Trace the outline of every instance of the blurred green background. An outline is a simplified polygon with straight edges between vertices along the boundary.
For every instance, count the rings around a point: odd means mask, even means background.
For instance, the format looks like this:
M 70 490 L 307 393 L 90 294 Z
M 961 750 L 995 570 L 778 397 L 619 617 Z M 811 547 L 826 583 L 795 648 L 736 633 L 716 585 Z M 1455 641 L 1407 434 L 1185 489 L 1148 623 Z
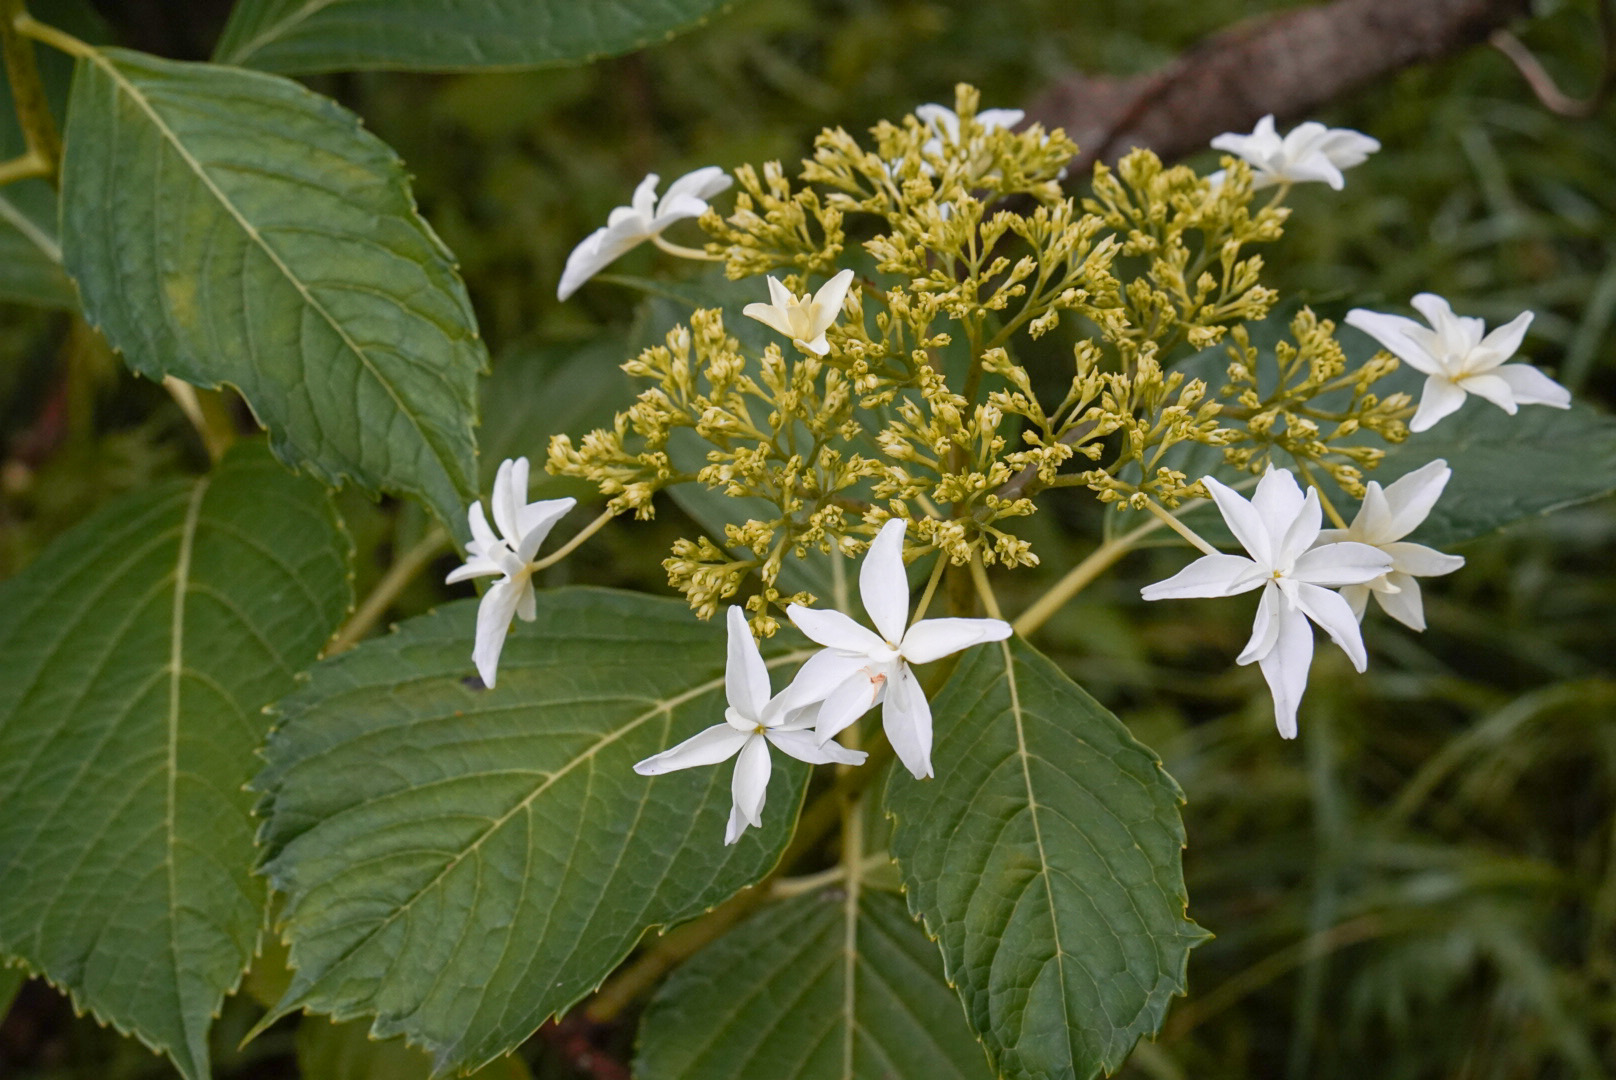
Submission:
M 1371 613 L 1369 674 L 1357 677 L 1335 650 L 1320 650 L 1296 743 L 1279 740 L 1258 671 L 1233 666 L 1251 615 L 1241 600 L 1143 607 L 1136 589 L 1182 564 L 1182 552 L 1136 554 L 1041 631 L 1036 641 L 1158 751 L 1185 790 L 1191 915 L 1218 935 L 1191 958 L 1189 998 L 1177 1001 L 1161 1040 L 1136 1052 L 1126 1075 L 1157 1078 L 1598 1078 L 1616 1073 L 1616 504 L 1607 498 L 1466 546 L 1467 568 L 1426 588 L 1430 631 L 1420 636 Z M 649 170 L 670 178 L 699 165 L 799 159 L 821 125 L 859 129 L 975 82 L 989 106 L 1021 105 L 1062 74 L 1146 72 L 1236 19 L 1297 4 L 1212 0 L 745 0 L 707 26 L 646 52 L 574 69 L 473 76 L 350 75 L 312 81 L 361 114 L 409 163 L 422 209 L 459 257 L 494 357 L 482 435 L 487 466 L 512 453 L 541 457 L 548 432 L 585 428 L 627 397 L 614 363 L 637 332 L 638 294 L 598 281 L 563 307 L 553 297 L 564 257 Z M 1584 400 L 1616 405 L 1616 104 L 1583 121 L 1550 114 L 1498 52 L 1480 47 L 1396 76 L 1334 104 L 1317 118 L 1371 132 L 1386 148 L 1351 174 L 1345 192 L 1300 188 L 1287 238 L 1266 251 L 1269 284 L 1335 318 L 1355 304 L 1397 310 L 1414 291 L 1433 290 L 1492 322 L 1534 309 L 1528 352 Z M 16 571 L 62 530 L 116 493 L 206 462 L 189 428 L 161 389 L 131 377 L 87 329 L 67 315 L 4 305 L 0 318 L 0 576 Z M 158 1058 L 80 1017 L 46 986 L 27 985 L 0 1029 L 0 1075 L 9 1080 L 111 1080 L 172 1075 Z M 248 993 L 229 1003 L 216 1037 L 220 1077 L 294 1077 L 300 1039 L 306 1065 L 332 1077 L 424 1077 L 411 1055 L 355 1072 L 328 1038 L 319 1065 L 289 1023 L 240 1050 L 235 1043 L 258 1012 Z M 671 504 L 649 525 L 616 525 L 551 572 L 551 584 L 580 579 L 667 592 L 658 562 L 672 537 L 695 531 Z M 1590 90 L 1602 63 L 1595 0 L 1550 0 L 1519 32 L 1570 94 Z M 105 6 L 112 38 L 179 56 L 203 56 L 227 4 L 146 1 Z M 1073 494 L 1029 526 L 1044 567 L 1003 580 L 1000 600 L 1016 611 L 1094 545 L 1099 511 Z M 359 554 L 360 595 L 426 528 L 417 509 L 341 496 Z M 405 592 L 391 616 L 413 615 L 451 594 L 432 571 Z M 678 276 L 690 271 L 645 248 L 612 268 L 621 274 Z M 536 1039 L 523 1052 L 539 1077 L 573 1075 Z M 607 1034 L 626 1053 L 631 1030 Z

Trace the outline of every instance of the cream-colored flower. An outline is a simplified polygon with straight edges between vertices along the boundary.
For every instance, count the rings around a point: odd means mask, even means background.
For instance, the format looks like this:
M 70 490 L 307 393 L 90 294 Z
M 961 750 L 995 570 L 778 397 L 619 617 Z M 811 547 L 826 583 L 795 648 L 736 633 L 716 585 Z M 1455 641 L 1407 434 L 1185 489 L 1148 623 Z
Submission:
M 771 299 L 770 304 L 752 303 L 743 308 L 743 314 L 767 325 L 789 338 L 799 347 L 820 356 L 825 355 L 829 349 L 826 331 L 840 315 L 844 299 L 853 279 L 853 271 L 846 268 L 831 278 L 814 294 L 797 297 L 772 275 L 767 278 Z

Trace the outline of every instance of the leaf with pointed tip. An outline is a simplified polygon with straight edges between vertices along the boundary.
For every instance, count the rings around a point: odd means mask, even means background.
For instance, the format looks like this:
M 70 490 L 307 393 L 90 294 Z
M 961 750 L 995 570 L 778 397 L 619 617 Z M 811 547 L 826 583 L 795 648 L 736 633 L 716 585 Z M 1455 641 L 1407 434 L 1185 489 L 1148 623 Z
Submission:
M 86 316 L 138 372 L 157 379 L 170 374 L 201 386 L 235 385 L 270 432 L 277 455 L 334 484 L 350 478 L 364 488 L 419 496 L 457 533 L 465 531 L 464 505 L 475 498 L 475 382 L 486 360 L 468 298 L 447 250 L 416 211 L 402 164 L 352 113 L 287 79 L 208 64 L 179 63 L 110 48 L 80 61 L 69 110 L 63 171 L 62 243 L 67 270 L 78 283 Z
M 286 700 L 259 779 L 265 871 L 286 899 L 280 925 L 296 973 L 278 1012 L 301 1007 L 342 1019 L 373 1014 L 378 1038 L 401 1034 L 436 1055 L 439 1069 L 475 1067 L 503 1054 L 597 986 L 649 929 L 696 916 L 770 871 L 791 834 L 809 768 L 777 755 L 763 824 L 729 848 L 722 843 L 731 803 L 729 764 L 644 779 L 632 764 L 724 719 L 724 628 L 695 620 L 682 602 L 598 589 L 569 588 L 541 593 L 535 623 L 516 623 L 502 654 L 497 689 L 477 689 L 470 657 L 478 604 L 456 602 L 316 667 L 309 685 Z
M 269 722 L 262 707 L 289 691 L 351 604 L 346 542 L 326 491 L 316 482 L 287 474 L 259 442 L 238 446 L 208 477 L 162 484 L 116 503 L 61 537 L 33 565 L 0 586 L 0 897 L 0 948 L 71 994 L 76 1004 L 164 1052 L 192 1080 L 207 1076 L 209 1021 L 255 952 L 265 919 L 265 884 L 253 874 L 252 797 L 243 790 Z
M 942 947 L 945 968 L 999 1075 L 1009 1080 L 1094 1077 L 1118 1069 L 1140 1037 L 1158 1030 L 1172 995 L 1183 991 L 1188 952 L 1207 935 L 1186 917 L 1180 791 L 1151 752 L 1133 739 L 1123 725 L 1032 647 L 1015 639 L 969 650 L 934 702 L 936 780 L 916 781 L 905 770 L 894 769 L 885 804 L 895 820 L 892 850 L 902 871 L 910 905 Z
M 894 895 L 865 891 L 853 901 L 844 890 L 797 897 L 755 915 L 679 968 L 658 993 L 642 1021 L 635 1073 L 640 1080 L 741 1080 L 788 1076 L 803 1080 L 986 1080 L 990 1075 L 984 1055 L 961 1014 L 957 998 L 945 982 L 938 954 Z
M 695 25 L 734 0 L 485 0 L 477 5 L 443 0 L 241 0 L 233 10 L 215 54 L 217 61 L 291 74 L 368 69 L 445 71 L 531 68 L 581 62 L 629 51 L 661 41 Z

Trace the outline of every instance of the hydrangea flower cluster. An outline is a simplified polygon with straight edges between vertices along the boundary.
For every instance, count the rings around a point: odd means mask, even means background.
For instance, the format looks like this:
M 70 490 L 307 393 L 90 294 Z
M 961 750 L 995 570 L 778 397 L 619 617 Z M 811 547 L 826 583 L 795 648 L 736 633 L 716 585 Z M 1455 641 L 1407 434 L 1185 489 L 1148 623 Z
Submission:
M 1363 133 L 1308 122 L 1281 136 L 1268 116 L 1250 133 L 1218 136 L 1222 168 L 1205 176 L 1141 150 L 1094 169 L 1087 197 L 1062 189 L 1075 144 L 1009 110 L 980 110 L 974 90 L 960 87 L 953 108 L 932 104 L 872 129 L 869 146 L 839 128 L 822 132 L 795 179 L 777 162 L 734 170 L 735 199 L 727 215 L 711 204 L 733 181 L 713 167 L 677 179 L 659 201 L 655 174 L 569 257 L 558 292 L 563 299 L 624 252 L 645 240 L 676 256 L 720 262 L 729 279 L 765 279 L 741 313 L 780 335 L 757 352 L 742 346 L 719 308 L 701 309 L 622 367 L 649 384 L 611 426 L 550 443 L 547 471 L 593 483 L 613 513 L 653 517 L 659 491 L 692 482 L 772 509 L 677 544 L 663 566 L 700 617 L 725 612 L 730 642 L 723 721 L 636 766 L 645 775 L 735 759 L 729 843 L 760 822 L 773 748 L 801 761 L 856 766 L 865 756 L 834 740 L 877 704 L 894 753 L 916 778 L 931 777 L 931 709 L 912 668 L 1008 635 L 984 570 L 1036 565 L 1040 559 L 1017 527 L 1050 488 L 1082 487 L 1121 512 L 1146 512 L 1191 540 L 1203 557 L 1142 592 L 1147 601 L 1260 592 L 1251 639 L 1235 661 L 1259 666 L 1272 692 L 1280 734 L 1293 738 L 1319 625 L 1361 672 L 1369 661 L 1359 626 L 1370 598 L 1412 630 L 1425 627 L 1418 578 L 1453 573 L 1464 560 L 1407 540 L 1434 507 L 1452 473 L 1439 459 L 1385 486 L 1365 478 L 1392 445 L 1433 427 L 1474 393 L 1512 414 L 1524 404 L 1570 407 L 1569 393 L 1532 365 L 1514 362 L 1532 313 L 1491 331 L 1425 292 L 1410 301 L 1428 323 L 1355 308 L 1344 320 L 1384 348 L 1353 365 L 1329 321 L 1302 307 L 1269 355 L 1255 348 L 1250 326 L 1269 317 L 1277 300 L 1255 248 L 1281 237 L 1293 185 L 1319 182 L 1335 189 L 1380 146 Z M 514 616 L 532 616 L 536 550 L 571 500 L 526 503 L 526 460 L 502 465 L 493 500 L 497 536 L 474 503 L 468 562 L 449 577 L 499 576 L 482 600 L 474 658 L 493 687 L 500 643 Z M 860 554 L 859 590 L 873 629 L 780 582 L 786 561 Z M 775 694 L 756 642 L 782 627 L 782 617 L 822 648 Z M 1244 554 L 1220 553 L 1177 518 L 1201 499 L 1212 499 Z M 1016 354 L 1064 325 L 1072 346 L 1069 371 L 1034 375 Z M 911 623 L 906 560 L 933 559 L 927 590 Z M 1420 397 L 1375 389 L 1403 363 L 1426 377 Z M 663 231 L 693 219 L 709 238 L 701 250 L 668 243 Z M 1362 504 L 1348 523 L 1315 475 Z M 944 578 L 951 617 L 920 618 Z M 1223 460 L 1221 476 L 1189 467 L 1209 449 Z M 674 436 L 704 445 L 701 462 L 672 450 Z M 1219 381 L 1203 362 L 1219 346 L 1229 358 Z M 978 598 L 995 618 L 974 618 Z

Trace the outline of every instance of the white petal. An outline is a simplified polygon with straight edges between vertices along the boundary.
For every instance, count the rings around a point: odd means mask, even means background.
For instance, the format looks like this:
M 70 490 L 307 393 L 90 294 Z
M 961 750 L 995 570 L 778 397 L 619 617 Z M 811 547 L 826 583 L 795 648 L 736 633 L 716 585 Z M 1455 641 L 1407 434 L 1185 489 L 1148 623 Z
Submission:
M 1502 409 L 1509 415 L 1514 415 L 1518 410 L 1518 404 L 1508 381 L 1493 373 L 1484 373 L 1465 376 L 1454 381 L 1456 386 L 1464 392 L 1478 396 Z
M 1479 344 L 1479 350 L 1485 350 L 1492 358 L 1494 367 L 1507 361 L 1519 351 L 1526 332 L 1534 317 L 1534 313 L 1526 310 L 1508 323 L 1496 328 L 1485 336 Z
M 536 618 L 536 593 L 530 574 L 515 580 L 518 593 L 518 601 L 516 609 L 517 617 L 526 622 L 533 622 Z
M 1334 164 L 1343 169 L 1354 167 L 1363 163 L 1369 155 L 1380 150 L 1381 144 L 1375 139 L 1353 129 L 1337 128 L 1329 130 L 1318 149 L 1327 155 Z
M 1010 623 L 995 619 L 957 618 L 940 618 L 921 621 L 910 627 L 902 639 L 900 651 L 905 660 L 914 664 L 924 664 L 963 650 L 977 644 L 1005 640 L 1013 632 Z
M 1345 322 L 1374 338 L 1384 347 L 1417 371 L 1429 375 L 1443 372 L 1445 368 L 1438 358 L 1426 347 L 1429 331 L 1409 318 L 1354 308 L 1346 315 Z
M 867 757 L 867 752 L 849 749 L 832 740 L 822 742 L 815 733 L 805 730 L 767 730 L 765 735 L 774 746 L 793 758 L 811 764 L 837 764 L 862 765 Z
M 1274 559 L 1276 567 L 1284 567 L 1294 564 L 1298 557 L 1314 544 L 1319 534 L 1322 521 L 1322 511 L 1317 489 L 1310 486 L 1298 511 L 1284 531 L 1276 538 Z M 1278 519 L 1273 523 L 1280 524 L 1284 519 Z
M 659 176 L 655 173 L 648 173 L 637 186 L 631 198 L 630 205 L 637 215 L 648 222 L 654 217 L 656 206 L 656 188 L 659 183 Z
M 752 736 L 737 730 L 727 723 L 721 723 L 709 727 L 669 749 L 642 760 L 634 766 L 635 772 L 645 776 L 655 776 L 686 768 L 713 765 L 723 762 L 738 753 Z
M 1300 610 L 1286 610 L 1281 617 L 1275 646 L 1259 663 L 1274 700 L 1276 725 L 1283 738 L 1295 738 L 1297 733 L 1297 711 L 1305 689 L 1313 652 L 1313 634 L 1306 617 Z
M 1287 162 L 1284 168 L 1284 177 L 1294 183 L 1311 182 L 1324 182 L 1333 189 L 1338 191 L 1344 188 L 1344 176 L 1338 167 L 1323 153 L 1311 153 L 1294 161 Z
M 1416 579 L 1406 574 L 1394 573 L 1388 576 L 1389 582 L 1397 587 L 1398 592 L 1378 591 L 1374 594 L 1380 606 L 1387 614 L 1415 631 L 1422 632 L 1426 629 L 1421 591 Z
M 1424 522 L 1453 474 L 1444 459 L 1436 459 L 1406 474 L 1384 489 L 1384 502 L 1388 511 L 1384 527 L 1373 532 L 1365 531 L 1360 537 L 1379 544 L 1400 540 Z
M 866 611 L 875 626 L 888 642 L 896 643 L 903 639 L 905 628 L 908 622 L 910 593 L 902 556 L 906 522 L 898 517 L 886 522 L 869 545 L 860 567 L 859 584 L 861 598 Z
M 873 632 L 856 622 L 844 613 L 830 609 L 815 609 L 792 603 L 787 608 L 787 615 L 800 631 L 818 644 L 854 655 L 878 655 L 889 651 L 885 642 Z
M 518 459 L 505 459 L 499 466 L 493 487 L 491 506 L 495 524 L 502 538 L 514 548 L 520 538 L 517 513 L 519 507 L 525 504 L 527 491 L 528 463 L 526 457 Z M 521 483 L 521 491 L 515 491 L 518 472 Z
M 519 584 L 508 579 L 503 579 L 491 586 L 483 596 L 479 605 L 473 659 L 483 683 L 490 688 L 495 687 L 498 663 L 509 628 L 520 599 Z
M 740 839 L 748 826 L 748 822 L 738 807 L 733 805 L 726 828 L 725 845 L 732 845 Z
M 559 300 L 566 300 L 583 284 L 621 256 L 648 238 L 647 221 L 632 213 L 592 233 L 569 254 L 558 286 L 557 295 Z
M 1315 585 L 1299 584 L 1295 593 L 1297 606 L 1310 618 L 1324 629 L 1349 657 L 1359 673 L 1363 672 L 1367 664 L 1367 657 L 1360 632 L 1358 620 L 1349 603 L 1336 592 Z
M 833 324 L 841 314 L 844 300 L 854 277 L 852 269 L 844 269 L 829 279 L 813 296 L 810 332 L 821 338 L 825 330 Z
M 1272 552 L 1268 529 L 1255 508 L 1241 495 L 1208 475 L 1203 480 L 1226 523 L 1237 539 L 1257 563 L 1266 566 L 1271 565 Z
M 745 306 L 742 312 L 745 316 L 761 322 L 785 336 L 791 337 L 793 331 L 786 313 L 777 306 L 763 303 L 752 303 Z M 771 283 L 775 280 L 770 278 Z
M 672 225 L 682 220 L 697 218 L 706 212 L 708 204 L 703 200 L 687 194 L 670 194 L 663 197 L 658 207 L 656 216 L 651 220 L 649 231 L 654 234 L 659 235 Z
M 1339 541 L 1352 540 L 1367 543 L 1378 543 L 1398 538 L 1390 534 L 1396 514 L 1384 488 L 1377 481 L 1370 481 L 1366 486 L 1364 499 L 1348 530 L 1327 530 L 1330 534 L 1328 540 L 1322 531 L 1315 545 Z
M 1265 580 L 1265 571 L 1251 559 L 1238 555 L 1217 554 L 1200 557 L 1171 578 L 1141 588 L 1141 596 L 1148 601 L 1154 600 L 1232 596 L 1259 587 Z
M 576 505 L 576 499 L 568 498 L 538 501 L 521 507 L 517 513 L 518 524 L 521 531 L 521 540 L 516 552 L 518 559 L 525 564 L 532 561 L 554 525 Z
M 1358 622 L 1362 623 L 1370 593 L 1373 591 L 1369 584 L 1342 587 L 1339 592 L 1342 597 L 1348 604 Z
M 1300 516 L 1307 511 L 1307 499 L 1291 470 L 1278 468 L 1270 464 L 1257 486 L 1250 501 L 1251 506 L 1262 523 L 1264 530 L 1270 541 L 1271 566 L 1277 566 L 1283 537 Z
M 729 174 L 719 166 L 708 166 L 696 169 L 680 177 L 671 183 L 664 198 L 682 195 L 687 195 L 706 201 L 730 188 L 733 182 Z
M 816 738 L 823 742 L 834 737 L 857 720 L 878 702 L 889 689 L 891 664 L 880 668 L 872 666 L 861 667 L 836 686 L 820 705 L 815 730 Z
M 1356 542 L 1339 542 L 1313 548 L 1297 559 L 1289 576 L 1301 583 L 1332 588 L 1365 583 L 1389 571 L 1392 563 L 1391 557 L 1378 547 Z
M 893 679 L 883 706 L 883 728 L 899 759 L 917 780 L 933 776 L 930 756 L 933 739 L 931 712 L 923 691 L 907 665 L 902 665 Z
M 501 565 L 487 558 L 474 557 L 467 560 L 465 564 L 451 571 L 445 580 L 445 584 L 453 584 L 477 577 L 499 575 L 505 572 Z
M 1237 658 L 1237 664 L 1244 665 L 1260 659 L 1274 648 L 1279 631 L 1280 617 L 1287 603 L 1283 593 L 1275 583 L 1270 583 L 1261 596 L 1254 620 L 1252 634 L 1247 644 Z
M 1570 391 L 1533 366 L 1524 363 L 1508 364 L 1494 370 L 1491 374 L 1502 380 L 1509 386 L 1515 402 L 1522 405 L 1540 404 L 1563 409 L 1569 409 L 1572 401 Z
M 957 114 L 951 109 L 943 105 L 929 103 L 915 107 L 915 116 L 923 123 L 931 127 L 941 135 L 945 135 L 950 142 L 958 143 L 959 133 L 959 120 Z
M 996 109 L 985 109 L 976 114 L 976 121 L 987 131 L 1013 128 L 1023 120 L 1025 115 L 1024 110 L 1014 109 Z
M 833 649 L 823 649 L 813 655 L 800 667 L 790 683 L 771 702 L 767 712 L 770 719 L 784 719 L 788 714 L 817 702 L 821 702 L 853 673 L 867 665 L 869 661 L 865 656 L 851 656 Z
M 1425 381 L 1419 406 L 1409 424 L 1409 431 L 1416 433 L 1423 432 L 1461 407 L 1465 398 L 1465 391 L 1445 376 L 1438 374 L 1430 374 Z
M 812 353 L 822 357 L 828 354 L 829 350 L 828 338 L 822 331 L 817 337 L 806 341 L 800 338 L 795 338 L 794 343 Z
M 785 287 L 783 283 L 770 274 L 766 279 L 772 305 L 784 312 L 789 310 L 797 305 L 797 297 Z
M 760 735 L 748 736 L 737 757 L 732 778 L 732 795 L 733 805 L 752 826 L 762 826 L 761 817 L 772 767 L 768 741 Z
M 1403 541 L 1382 545 L 1382 550 L 1392 558 L 1394 572 L 1421 577 L 1443 576 L 1459 569 L 1466 563 L 1464 557 L 1443 553 L 1424 545 Z
M 487 522 L 482 502 L 479 500 L 472 503 L 468 513 L 468 520 L 473 536 L 473 545 L 478 552 L 485 554 L 494 547 L 502 544 Z
M 1433 293 L 1418 293 L 1411 299 L 1410 304 L 1425 318 L 1436 333 L 1449 345 L 1462 345 L 1466 340 L 1466 336 L 1459 318 L 1453 311 L 1451 305 L 1445 298 Z
M 768 671 L 752 633 L 742 606 L 730 606 L 727 615 L 728 642 L 725 687 L 728 702 L 740 715 L 755 722 L 760 721 L 771 696 L 771 690 Z

